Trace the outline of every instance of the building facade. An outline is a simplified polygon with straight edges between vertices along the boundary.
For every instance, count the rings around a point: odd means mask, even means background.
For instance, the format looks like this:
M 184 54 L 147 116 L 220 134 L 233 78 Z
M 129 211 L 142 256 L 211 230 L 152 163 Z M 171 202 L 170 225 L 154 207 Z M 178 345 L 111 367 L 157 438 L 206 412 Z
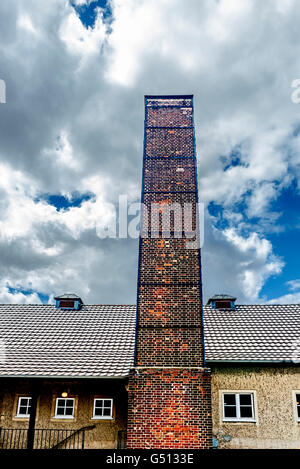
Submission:
M 244 449 L 291 449 L 300 448 L 300 368 L 295 366 L 279 365 L 248 365 L 240 366 L 235 365 L 212 368 L 213 431 L 216 444 L 221 448 Z M 226 406 L 226 402 L 234 404 L 234 407 Z M 231 417 L 227 416 L 227 409 Z
M 126 380 L 114 379 L 63 379 L 21 378 L 7 379 L 0 379 L 1 385 L 0 424 L 0 448 L 9 449 L 26 449 L 27 443 L 30 410 L 33 392 L 37 390 L 38 394 L 33 447 L 35 449 L 100 449 L 121 448 L 125 447 L 127 420 L 127 401 Z
M 127 411 L 128 401 L 128 379 L 134 364 L 136 306 L 82 305 L 79 310 L 45 305 L 0 305 L 1 336 L 6 345 L 0 364 L 0 448 L 24 448 L 27 444 L 32 395 L 37 395 L 37 402 L 33 448 L 125 448 L 128 423 Z M 300 305 L 263 305 L 215 304 L 212 300 L 204 309 L 205 346 L 207 363 L 211 370 L 211 392 L 213 432 L 212 446 L 218 448 L 300 448 L 300 378 L 298 334 L 300 323 Z M 172 415 L 171 408 L 167 408 L 161 419 L 161 425 Z
M 66 294 L 56 298 L 56 305 L 0 305 L 0 448 L 125 448 L 200 448 L 300 448 L 300 305 L 238 305 L 234 296 L 216 295 L 203 306 L 197 203 L 198 198 L 192 96 L 147 96 L 146 101 L 142 196 L 143 205 L 139 254 L 137 305 L 87 305 L 75 294 Z

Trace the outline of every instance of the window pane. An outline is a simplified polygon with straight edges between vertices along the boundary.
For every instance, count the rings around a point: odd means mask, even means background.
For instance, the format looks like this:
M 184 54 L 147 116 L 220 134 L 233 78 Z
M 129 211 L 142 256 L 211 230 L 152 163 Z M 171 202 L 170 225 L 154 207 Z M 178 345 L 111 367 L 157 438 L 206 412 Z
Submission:
M 28 398 L 20 398 L 20 406 L 27 406 L 28 402 Z
M 57 406 L 60 407 L 64 407 L 65 403 L 65 399 L 57 399 Z
M 65 410 L 65 415 L 70 416 L 74 415 L 73 414 L 73 407 L 71 408 L 72 407 L 67 407 Z
M 225 405 L 224 410 L 224 416 L 230 418 L 235 418 L 236 416 L 236 407 L 234 406 L 229 407 L 231 406 L 226 407 Z
M 110 408 L 105 408 L 103 411 L 103 415 L 106 416 L 110 416 L 111 415 L 111 411 Z
M 235 405 L 236 401 L 235 403 L 235 394 L 224 394 L 224 404 L 227 405 Z
M 252 403 L 251 394 L 240 394 L 240 405 L 250 405 L 251 407 Z
M 27 413 L 27 406 L 20 406 L 19 410 L 19 414 L 24 415 L 28 414 Z
M 71 399 L 67 399 L 66 402 L 66 406 L 71 407 L 73 407 L 73 402 L 75 402 Z
M 101 416 L 103 415 L 102 410 L 102 408 L 95 408 L 94 413 L 95 416 Z
M 64 415 L 64 407 L 57 407 L 57 409 L 56 414 L 59 415 Z
M 249 406 L 245 407 L 241 406 L 240 409 L 240 414 L 241 418 L 253 418 L 252 407 Z
M 109 400 L 104 400 L 104 407 L 111 407 L 111 401 Z

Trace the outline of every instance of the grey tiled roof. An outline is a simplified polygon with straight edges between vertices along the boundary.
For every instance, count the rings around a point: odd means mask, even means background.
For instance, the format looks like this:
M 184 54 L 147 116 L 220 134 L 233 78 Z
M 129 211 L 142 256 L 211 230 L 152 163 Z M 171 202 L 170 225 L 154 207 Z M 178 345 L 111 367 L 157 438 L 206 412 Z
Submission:
M 209 306 L 204 307 L 206 357 L 207 361 L 265 361 L 272 361 L 300 362 L 300 305 L 237 305 L 235 310 L 226 309 L 214 310 Z
M 132 305 L 84 305 L 80 311 L 60 310 L 48 305 L 0 305 L 0 376 L 86 377 L 125 377 L 133 365 L 136 313 L 136 307 Z M 248 362 L 267 361 L 274 362 L 279 361 L 300 362 L 300 305 L 236 305 L 236 310 L 213 310 L 209 305 L 204 308 L 206 358 L 208 362 L 243 361 Z
M 43 376 L 119 377 L 126 376 L 133 363 L 134 354 L 135 324 L 136 307 L 131 305 L 85 305 L 79 311 L 65 310 L 60 310 L 50 305 L 0 305 L 0 376 Z

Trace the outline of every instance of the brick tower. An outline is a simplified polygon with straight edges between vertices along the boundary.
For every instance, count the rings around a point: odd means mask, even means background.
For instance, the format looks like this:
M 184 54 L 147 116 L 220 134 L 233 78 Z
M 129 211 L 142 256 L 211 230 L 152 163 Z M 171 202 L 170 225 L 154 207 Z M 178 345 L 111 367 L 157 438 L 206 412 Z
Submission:
M 198 196 L 197 191 L 196 161 L 193 117 L 193 96 L 145 96 L 145 124 L 142 198 L 144 213 L 142 217 L 139 258 L 137 321 L 135 367 L 131 370 L 129 380 L 128 448 L 135 449 L 211 448 L 211 404 L 210 371 L 204 364 L 200 254 L 196 204 Z M 164 214 L 171 213 L 171 206 L 174 210 L 171 215 L 170 230 L 167 234 L 163 222 Z M 180 229 L 175 214 L 181 212 L 184 222 Z M 186 208 L 190 210 L 188 215 L 184 216 Z M 158 217 L 152 216 L 156 209 Z

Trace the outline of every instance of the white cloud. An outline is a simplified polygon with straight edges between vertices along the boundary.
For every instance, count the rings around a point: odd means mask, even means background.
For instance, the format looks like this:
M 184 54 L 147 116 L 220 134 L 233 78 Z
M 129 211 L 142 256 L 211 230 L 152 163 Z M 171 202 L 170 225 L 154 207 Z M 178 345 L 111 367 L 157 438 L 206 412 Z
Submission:
M 286 282 L 286 284 L 289 288 L 290 290 L 294 292 L 295 291 L 300 290 L 300 279 L 297 279 L 293 280 Z
M 257 186 L 253 191 L 251 195 L 248 199 L 248 207 L 247 214 L 249 217 L 253 217 L 266 216 L 271 202 L 275 200 L 277 195 L 276 186 L 272 183 L 264 183 L 260 186 Z
M 300 8 L 297 2 L 278 0 L 219 1 L 143 0 L 112 1 L 114 19 L 110 34 L 99 10 L 94 28 L 85 28 L 67 1 L 11 0 L 9 7 L 3 1 L 0 6 L 0 51 L 3 58 L 1 72 L 7 84 L 8 104 L 1 107 L 0 150 L 0 240 L 1 260 L 0 275 L 3 280 L 3 294 L 8 295 L 6 285 L 53 294 L 67 290 L 82 294 L 85 301 L 135 302 L 137 244 L 130 241 L 100 240 L 97 234 L 112 215 L 109 203 L 116 201 L 119 193 L 128 193 L 130 201 L 138 197 L 141 179 L 143 124 L 143 95 L 147 93 L 194 93 L 199 171 L 200 199 L 207 204 L 214 202 L 224 208 L 227 229 L 219 226 L 217 217 L 207 219 L 203 269 L 206 296 L 225 289 L 244 301 L 260 301 L 260 292 L 267 278 L 279 274 L 283 261 L 277 257 L 265 231 L 256 228 L 266 217 L 273 220 L 272 204 L 296 176 L 300 182 L 299 137 L 292 131 L 299 126 L 299 108 L 291 102 L 291 82 L 299 76 L 300 48 L 299 34 Z M 96 196 L 77 207 L 59 211 L 39 198 L 43 193 L 71 195 L 76 191 L 80 193 L 92 192 Z M 230 167 L 233 152 L 239 150 L 239 163 Z M 260 219 L 254 227 L 246 216 Z M 246 209 L 238 209 L 241 201 Z M 77 0 L 78 5 L 88 2 Z
M 38 35 L 38 31 L 34 25 L 33 25 L 31 17 L 27 14 L 25 13 L 21 13 L 17 21 L 17 25 L 21 28 L 22 28 L 26 31 L 34 35 Z
M 69 168 L 75 170 L 80 170 L 80 160 L 74 156 L 74 152 L 71 144 L 69 138 L 68 132 L 64 128 L 56 138 L 54 147 L 50 149 L 46 148 L 43 152 L 44 156 L 56 161 L 59 166 L 65 167 L 65 170 Z
M 40 304 L 41 302 L 40 298 L 39 297 L 36 293 L 26 294 L 26 295 L 20 291 L 10 291 L 8 285 L 4 283 L 6 282 L 0 281 L 0 303 L 5 304 L 5 303 L 24 304 Z
M 11 241 L 17 238 L 29 237 L 33 249 L 39 253 L 51 256 L 56 255 L 61 252 L 62 248 L 58 240 L 55 246 L 45 247 L 38 238 L 34 237 L 36 233 L 36 227 L 53 224 L 67 230 L 73 238 L 78 239 L 84 231 L 93 229 L 100 230 L 112 221 L 113 215 L 110 203 L 104 199 L 103 194 L 108 193 L 108 182 L 99 176 L 95 176 L 84 179 L 79 186 L 84 192 L 89 191 L 95 194 L 90 200 L 83 200 L 80 206 L 72 207 L 66 210 L 57 211 L 55 207 L 42 200 L 37 199 L 38 193 L 37 187 L 34 188 L 32 182 L 20 173 L 15 171 L 8 166 L 1 165 L 0 168 L 3 178 L 0 182 L 0 187 L 3 191 L 3 198 L 6 199 L 5 208 L 1 211 L 0 230 L 0 240 Z
M 60 39 L 64 42 L 70 53 L 78 54 L 84 57 L 93 54 L 99 53 L 106 36 L 106 27 L 102 20 L 101 10 L 99 8 L 95 23 L 92 27 L 86 28 L 82 23 L 79 17 L 73 8 L 68 15 L 63 20 L 60 27 Z
M 253 232 L 250 236 L 245 237 L 237 233 L 234 228 L 229 228 L 224 231 L 224 236 L 236 249 L 242 253 L 244 258 L 240 258 L 240 270 L 239 277 L 244 295 L 249 301 L 257 301 L 259 297 L 259 294 L 266 280 L 272 275 L 278 274 L 282 271 L 283 263 L 273 255 L 272 246 L 270 242 L 266 239 L 259 237 L 257 233 Z
M 292 293 L 284 295 L 274 299 L 268 301 L 267 303 L 270 304 L 299 304 L 300 302 L 300 292 L 295 292 L 297 293 Z

